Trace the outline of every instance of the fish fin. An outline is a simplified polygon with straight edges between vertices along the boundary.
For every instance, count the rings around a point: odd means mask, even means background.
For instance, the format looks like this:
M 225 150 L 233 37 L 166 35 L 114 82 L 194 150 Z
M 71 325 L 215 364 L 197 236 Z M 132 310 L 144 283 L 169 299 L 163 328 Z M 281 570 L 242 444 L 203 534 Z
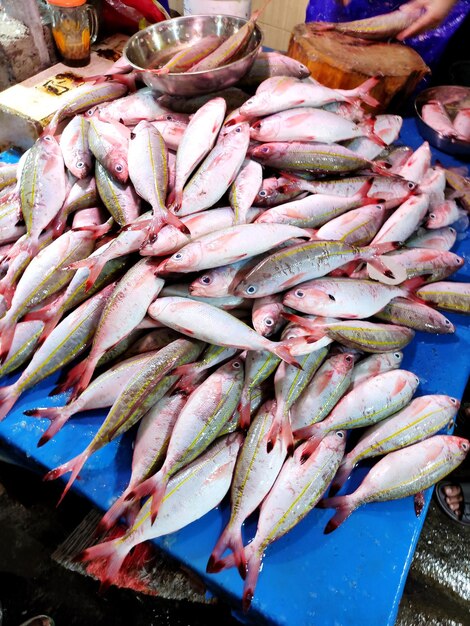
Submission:
M 332 497 L 340 490 L 349 477 L 353 469 L 354 465 L 347 457 L 344 457 L 343 461 L 336 473 L 331 484 L 329 493 Z
M 278 402 L 277 406 L 281 409 L 276 408 L 276 412 L 270 429 L 267 435 L 267 452 L 270 453 L 275 446 L 277 441 L 283 439 L 288 456 L 293 453 L 294 445 L 294 440 L 291 427 L 288 410 L 283 409 L 283 404 Z
M 307 322 L 307 320 L 303 317 L 294 313 L 290 313 L 289 311 L 281 311 L 281 316 L 285 318 L 287 320 L 294 323 L 304 326 Z
M 175 227 L 179 230 L 184 234 L 190 236 L 191 233 L 188 227 L 175 215 L 170 211 L 166 211 L 165 216 L 165 222 Z
M 371 161 L 369 164 L 370 168 L 373 172 L 382 176 L 397 178 L 397 173 L 390 171 L 391 165 L 385 161 Z
M 350 496 L 335 496 L 330 498 L 323 499 L 316 505 L 320 508 L 336 508 L 336 512 L 327 524 L 324 530 L 324 534 L 328 534 L 334 531 L 346 520 L 356 507 L 353 503 Z
M 119 538 L 118 538 L 87 548 L 77 556 L 75 560 L 82 561 L 90 561 L 103 558 L 107 560 L 106 577 L 102 580 L 100 588 L 100 593 L 108 588 L 116 578 L 128 553 L 130 552 L 130 548 Z
M 375 125 L 376 117 L 370 117 L 360 124 L 361 129 L 363 129 L 365 133 L 365 136 L 378 145 L 382 147 L 386 147 L 387 143 L 378 135 L 375 132 Z
M 353 91 L 355 97 L 360 99 L 364 103 L 372 107 L 376 107 L 380 104 L 377 99 L 370 95 L 370 91 L 378 84 L 380 80 L 380 76 L 373 76 L 365 81 L 355 89 Z M 354 104 L 354 98 L 353 101 Z
M 84 360 L 80 362 L 73 368 L 76 380 L 73 385 L 72 397 L 69 399 L 72 400 L 79 396 L 88 387 L 94 372 L 97 363 L 102 354 L 103 353 L 95 353 L 91 352 Z
M 306 440 L 315 435 L 316 425 L 316 423 L 294 430 L 293 434 L 296 440 Z
M 128 490 L 126 490 L 121 495 L 113 504 L 102 518 L 98 524 L 94 535 L 99 535 L 110 530 L 112 527 L 118 520 L 121 516 L 132 504 L 131 502 L 125 500 Z
M 89 271 L 89 275 L 86 280 L 85 287 L 85 291 L 88 291 L 92 288 L 104 267 L 108 259 L 105 257 L 96 256 L 98 257 L 94 258 L 92 263 L 88 264 Z
M 409 279 L 404 281 L 400 286 L 407 292 L 404 297 L 414 302 L 421 304 L 428 304 L 427 302 L 420 298 L 414 292 L 427 283 L 427 276 L 421 275 Z
M 319 424 L 315 424 L 295 431 L 294 435 L 297 440 L 302 439 L 306 439 L 302 452 L 300 463 L 303 464 L 307 461 L 317 448 L 325 434 L 322 428 Z
M 67 407 L 46 407 L 44 408 L 40 408 L 25 410 L 24 414 L 31 417 L 49 419 L 51 422 L 49 426 L 39 440 L 37 447 L 41 447 L 51 439 L 56 434 L 60 431 L 63 426 L 68 420 L 71 414 L 67 409 Z
M 184 376 L 193 374 L 198 370 L 196 369 L 197 363 L 195 362 L 191 362 L 193 363 L 188 363 L 177 367 L 172 370 L 171 371 L 171 375 L 174 376 Z
M 153 490 L 156 475 L 153 475 L 132 489 L 128 491 L 124 499 L 126 501 L 132 501 L 139 500 L 149 495 Z
M 11 322 L 4 327 L 0 332 L 0 344 L 1 348 L 0 353 L 0 360 L 4 360 L 10 351 L 15 332 L 16 322 Z
M 382 257 L 369 260 L 367 266 L 367 272 L 369 277 L 374 280 L 387 284 L 395 285 L 403 283 L 407 278 L 406 269 L 394 260 L 393 257 Z
M 293 346 L 292 340 L 285 340 L 274 347 L 272 351 L 280 358 L 284 361 L 298 369 L 303 369 L 297 360 L 291 353 L 290 351 Z
M 217 560 L 213 559 L 212 561 L 210 556 L 207 567 L 206 571 L 210 573 L 217 573 L 225 569 L 231 568 L 235 566 L 235 557 L 233 553 L 231 553 L 224 558 Z M 245 576 L 245 571 L 243 574 L 239 571 L 240 574 L 243 580 Z
M 69 461 L 54 469 L 48 472 L 43 478 L 44 481 L 54 480 L 69 472 L 72 472 L 71 476 L 65 487 L 61 496 L 57 504 L 58 507 L 78 476 L 79 473 L 88 459 L 91 453 L 87 447 L 84 451 Z
M 247 613 L 251 605 L 259 575 L 261 566 L 261 556 L 258 551 L 252 550 L 250 557 L 247 562 L 246 575 L 242 597 L 242 609 L 244 613 Z
M 420 516 L 425 504 L 424 492 L 422 491 L 421 491 L 414 495 L 414 507 L 416 515 L 418 518 Z
M 153 491 L 151 495 L 152 498 L 151 503 L 151 509 L 150 513 L 151 521 L 151 525 L 155 522 L 161 505 L 164 498 L 165 493 L 168 481 L 168 479 L 162 480 L 156 482 L 156 483 Z
M 246 430 L 249 428 L 251 421 L 250 396 L 250 392 L 249 387 L 243 387 L 238 407 L 239 415 L 239 426 L 242 430 Z
M 81 368 L 81 361 L 78 364 L 59 377 L 58 383 L 49 394 L 50 396 L 59 394 L 64 392 L 72 388 L 76 383 L 78 379 L 77 376 L 77 369 Z M 68 402 L 70 403 L 73 398 L 69 398 Z
M 228 524 L 220 536 L 209 558 L 206 568 L 206 572 L 211 573 L 218 571 L 217 569 L 220 558 L 227 548 L 232 550 L 234 558 L 234 564 L 238 570 L 246 571 L 246 567 L 247 565 L 240 526 L 235 527 Z
M 7 386 L 0 388 L 0 422 L 7 416 L 9 412 L 16 402 L 20 394 L 17 390 L 15 384 Z

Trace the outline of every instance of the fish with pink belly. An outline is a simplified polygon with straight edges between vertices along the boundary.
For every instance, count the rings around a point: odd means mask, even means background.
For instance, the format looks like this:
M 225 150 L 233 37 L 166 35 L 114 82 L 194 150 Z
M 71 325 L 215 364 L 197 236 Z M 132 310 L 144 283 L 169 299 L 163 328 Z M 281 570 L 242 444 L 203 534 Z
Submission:
M 351 494 L 344 496 L 336 496 L 322 500 L 319 504 L 322 508 L 336 508 L 336 513 L 328 523 L 324 531 L 326 535 L 339 527 L 353 511 L 363 504 L 398 499 L 413 495 L 415 504 L 415 513 L 419 516 L 424 506 L 424 490 L 432 486 L 449 474 L 463 462 L 470 448 L 470 442 L 466 439 L 448 435 L 437 435 L 405 448 L 390 452 L 373 467 L 357 489 Z

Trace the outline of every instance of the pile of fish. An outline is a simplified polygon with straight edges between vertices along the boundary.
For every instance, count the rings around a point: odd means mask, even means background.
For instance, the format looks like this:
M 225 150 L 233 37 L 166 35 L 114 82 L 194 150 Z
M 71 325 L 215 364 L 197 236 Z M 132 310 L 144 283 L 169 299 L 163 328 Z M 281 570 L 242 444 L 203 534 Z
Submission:
M 209 573 L 235 565 L 244 579 L 243 607 L 249 609 L 265 548 L 299 522 L 316 504 L 337 509 L 324 532 L 331 532 L 361 504 L 415 495 L 417 513 L 423 506 L 422 492 L 463 462 L 470 442 L 441 432 L 451 424 L 460 402 L 440 393 L 414 397 L 419 381 L 414 373 L 400 368 L 402 352 L 417 331 L 452 334 L 454 327 L 440 310 L 470 313 L 470 284 L 447 280 L 465 261 L 450 251 L 467 218 L 468 181 L 460 174 L 432 164 L 429 146 L 424 142 L 416 151 L 395 144 L 403 121 L 398 115 L 369 116 L 363 104 L 373 105 L 374 78 L 352 90 L 332 90 L 311 79 L 304 65 L 277 53 L 263 53 L 258 61 L 263 78 L 256 87 L 240 86 L 197 98 L 158 97 L 145 87 L 129 94 L 123 81 L 99 81 L 79 88 L 16 166 L 0 166 L 0 236 L 2 266 L 0 335 L 1 375 L 20 370 L 13 383 L 0 388 L 0 418 L 5 418 L 20 396 L 53 373 L 62 372 L 53 393 L 68 392 L 66 406 L 32 408 L 26 414 L 51 421 L 37 445 L 44 445 L 80 411 L 108 408 L 108 414 L 86 449 L 46 475 L 47 481 L 71 472 L 64 496 L 92 454 L 137 424 L 129 485 L 103 517 L 99 530 L 106 531 L 125 516 L 129 527 L 124 536 L 86 549 L 82 559 L 107 558 L 107 584 L 111 583 L 134 545 L 179 530 L 217 506 L 230 490 L 232 511 L 229 522 L 208 558 Z M 381 456 L 354 494 L 334 495 L 346 482 L 357 462 Z M 259 512 L 256 537 L 244 548 L 242 524 L 255 510 Z M 346 445 L 356 428 L 355 446 Z

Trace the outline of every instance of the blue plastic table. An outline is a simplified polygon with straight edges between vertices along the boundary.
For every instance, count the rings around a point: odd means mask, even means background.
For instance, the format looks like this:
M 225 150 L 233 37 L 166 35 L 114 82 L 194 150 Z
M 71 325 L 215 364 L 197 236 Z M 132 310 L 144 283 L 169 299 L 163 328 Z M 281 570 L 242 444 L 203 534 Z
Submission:
M 236 615 L 249 622 L 297 626 L 382 626 L 394 624 L 407 575 L 432 494 L 432 489 L 427 489 L 425 508 L 420 518 L 416 518 L 412 498 L 384 503 L 375 503 L 360 507 L 335 533 L 325 536 L 323 530 L 334 511 L 315 509 L 288 534 L 268 548 L 250 612 L 245 617 L 238 613 L 243 581 L 234 569 L 215 575 L 204 574 L 207 559 L 228 517 L 229 510 L 227 501 L 198 521 L 178 532 L 156 541 L 158 546 L 201 576 L 211 591 L 230 602 Z M 44 472 L 71 458 L 83 450 L 98 428 L 106 412 L 85 413 L 67 423 L 54 439 L 41 449 L 35 445 L 49 422 L 24 416 L 23 410 L 39 406 L 64 404 L 65 396 L 47 397 L 59 375 L 55 375 L 24 395 L 0 426 L 0 444 L 9 455 L 33 469 Z M 461 399 L 470 373 L 470 337 L 469 318 L 461 315 L 447 314 L 456 328 L 456 334 L 438 336 L 419 333 L 405 351 L 403 367 L 413 371 L 421 378 L 417 394 L 445 393 Z M 127 485 L 131 458 L 131 437 L 128 433 L 90 457 L 73 488 L 101 509 L 106 510 Z M 422 142 L 412 119 L 406 119 L 402 131 L 401 142 L 416 149 Z M 344 490 L 352 490 L 365 474 L 367 468 L 357 467 Z M 454 248 L 457 253 L 467 258 L 470 254 L 469 240 L 463 240 Z M 434 157 L 446 165 L 460 165 L 453 157 L 434 151 Z M 454 275 L 456 280 L 469 281 L 470 264 Z M 247 541 L 253 536 L 256 524 L 252 520 L 244 526 Z M 17 378 L 12 376 L 1 382 L 8 384 Z

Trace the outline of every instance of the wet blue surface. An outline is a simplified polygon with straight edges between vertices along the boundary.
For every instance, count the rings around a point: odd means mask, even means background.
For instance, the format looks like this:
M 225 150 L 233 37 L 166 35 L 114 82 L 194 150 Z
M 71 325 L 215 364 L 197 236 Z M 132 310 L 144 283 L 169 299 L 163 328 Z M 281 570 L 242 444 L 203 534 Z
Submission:
M 360 507 L 335 533 L 325 536 L 323 530 L 333 511 L 315 509 L 296 527 L 267 550 L 251 610 L 245 617 L 237 613 L 240 618 L 250 622 L 302 626 L 317 624 L 323 626 L 390 625 L 394 624 L 408 571 L 432 493 L 430 488 L 426 493 L 425 508 L 420 518 L 415 517 L 412 498 L 384 503 L 375 503 Z M 44 472 L 72 458 L 83 450 L 96 432 L 106 412 L 85 413 L 71 420 L 51 442 L 39 450 L 35 445 L 49 422 L 23 416 L 26 408 L 63 404 L 67 398 L 63 395 L 49 398 L 48 394 L 57 379 L 57 374 L 23 395 L 0 427 L 0 442 L 7 452 L 37 471 Z M 470 371 L 470 330 L 468 317 L 445 313 L 456 327 L 455 335 L 437 336 L 419 333 L 405 351 L 403 367 L 414 371 L 421 381 L 416 394 L 445 393 L 461 399 Z M 236 613 L 243 584 L 236 571 L 231 570 L 215 575 L 205 575 L 206 563 L 219 534 L 228 518 L 229 504 L 225 501 L 222 505 L 185 529 L 156 541 L 159 546 L 203 577 L 210 589 L 232 603 Z M 73 488 L 104 511 L 126 486 L 130 470 L 132 431 L 92 456 L 85 466 Z M 406 120 L 401 137 L 403 143 L 415 148 L 423 143 L 412 120 Z M 352 491 L 367 471 L 366 466 L 356 468 L 342 492 Z M 468 239 L 463 239 L 453 250 L 467 258 L 470 254 Z M 436 151 L 433 156 L 446 165 L 459 165 L 452 157 Z M 452 278 L 464 281 L 470 280 L 470 268 L 468 264 Z M 255 519 L 245 525 L 245 540 L 249 540 L 255 532 Z M 10 377 L 2 382 L 7 385 L 17 377 Z

